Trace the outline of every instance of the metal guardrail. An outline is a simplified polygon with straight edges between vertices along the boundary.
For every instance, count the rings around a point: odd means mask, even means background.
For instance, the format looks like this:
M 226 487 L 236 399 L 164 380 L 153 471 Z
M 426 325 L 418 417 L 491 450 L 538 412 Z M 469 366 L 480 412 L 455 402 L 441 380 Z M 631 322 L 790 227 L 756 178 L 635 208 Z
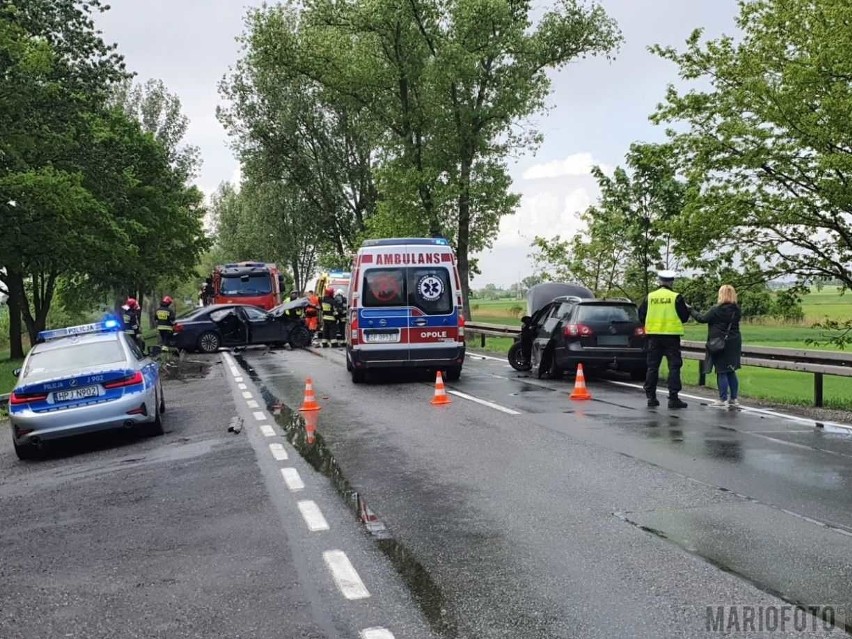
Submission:
M 782 348 L 744 346 L 742 353 L 742 364 L 749 366 L 809 373 L 814 375 L 814 406 L 821 408 L 824 404 L 824 376 L 829 375 L 845 377 L 852 377 L 852 354 L 836 352 Z M 509 326 L 474 323 L 467 323 L 465 327 L 468 333 L 480 336 L 482 348 L 487 337 L 516 337 L 521 329 Z M 705 342 L 682 341 L 682 355 L 686 359 L 703 361 L 705 356 Z M 702 367 L 699 363 L 698 385 L 703 387 L 707 381 Z

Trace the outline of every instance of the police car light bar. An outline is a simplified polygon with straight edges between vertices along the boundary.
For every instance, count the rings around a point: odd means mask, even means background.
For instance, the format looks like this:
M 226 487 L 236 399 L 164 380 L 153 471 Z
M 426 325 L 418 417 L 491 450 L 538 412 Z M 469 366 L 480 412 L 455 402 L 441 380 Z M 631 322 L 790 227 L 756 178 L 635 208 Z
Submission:
M 390 246 L 409 245 L 440 245 L 449 246 L 449 241 L 444 238 L 384 238 L 380 239 L 370 239 L 362 241 L 362 247 Z
M 38 341 L 48 341 L 72 336 L 110 331 L 118 329 L 120 325 L 118 320 L 109 318 L 101 322 L 43 331 L 38 333 Z

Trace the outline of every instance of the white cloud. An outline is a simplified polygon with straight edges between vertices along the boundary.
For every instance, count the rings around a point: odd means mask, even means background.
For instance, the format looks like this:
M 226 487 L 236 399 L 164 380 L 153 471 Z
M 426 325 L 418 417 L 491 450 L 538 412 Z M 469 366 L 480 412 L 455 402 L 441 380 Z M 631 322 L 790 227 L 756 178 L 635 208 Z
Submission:
M 594 161 L 592 154 L 587 152 L 573 154 L 565 158 L 531 166 L 524 171 L 521 177 L 525 180 L 537 180 L 564 177 L 578 177 L 590 175 L 593 166 L 598 165 L 607 173 L 611 171 L 610 167 Z
M 594 201 L 591 193 L 584 186 L 562 191 L 546 191 L 524 195 L 517 213 L 501 220 L 500 231 L 494 246 L 523 246 L 528 247 L 536 236 L 552 237 L 558 234 L 568 238 L 580 230 L 579 214 L 586 210 Z

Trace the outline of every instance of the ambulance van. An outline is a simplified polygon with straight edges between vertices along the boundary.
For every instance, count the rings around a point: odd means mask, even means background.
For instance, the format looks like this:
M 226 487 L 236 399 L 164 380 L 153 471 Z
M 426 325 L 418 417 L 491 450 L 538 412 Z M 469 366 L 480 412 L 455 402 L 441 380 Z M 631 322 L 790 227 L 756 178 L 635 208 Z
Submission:
M 461 372 L 465 354 L 464 321 L 460 280 L 455 255 L 447 240 L 442 238 L 369 239 L 363 243 L 355 258 L 350 289 L 346 347 L 347 367 L 355 383 L 362 383 L 371 369 L 411 368 L 443 371 L 447 381 L 457 380 Z

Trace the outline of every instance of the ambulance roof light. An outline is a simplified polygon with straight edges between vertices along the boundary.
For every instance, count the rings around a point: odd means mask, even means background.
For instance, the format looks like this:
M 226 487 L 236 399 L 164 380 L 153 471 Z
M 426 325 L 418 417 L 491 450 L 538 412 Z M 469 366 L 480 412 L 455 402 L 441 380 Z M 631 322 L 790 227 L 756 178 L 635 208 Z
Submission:
M 362 242 L 362 247 L 390 246 L 405 245 L 432 245 L 449 246 L 449 241 L 445 238 L 384 238 L 380 239 L 369 239 Z

